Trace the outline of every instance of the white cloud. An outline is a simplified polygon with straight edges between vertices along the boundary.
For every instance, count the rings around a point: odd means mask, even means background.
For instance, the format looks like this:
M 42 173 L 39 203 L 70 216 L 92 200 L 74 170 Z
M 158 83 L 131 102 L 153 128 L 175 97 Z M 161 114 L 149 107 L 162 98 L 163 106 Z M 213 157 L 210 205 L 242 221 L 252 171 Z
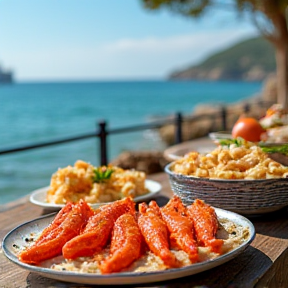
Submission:
M 122 39 L 114 43 L 111 43 L 105 47 L 107 51 L 116 52 L 142 52 L 157 53 L 164 50 L 174 52 L 178 52 L 189 49 L 194 49 L 208 43 L 211 36 L 206 34 L 202 35 L 203 34 L 195 35 L 190 34 L 188 35 L 181 35 L 172 37 L 162 38 L 158 38 L 132 39 Z
M 120 40 L 102 47 L 102 50 L 111 53 L 118 53 L 116 54 L 127 53 L 138 54 L 142 53 L 147 54 L 171 53 L 190 52 L 192 57 L 194 51 L 198 54 L 204 54 L 208 51 L 214 51 L 218 49 L 223 48 L 242 38 L 251 36 L 251 33 L 243 32 L 244 31 L 226 30 L 228 31 L 210 32 L 196 34 L 180 35 L 164 38 L 157 38 L 155 37 L 139 39 L 122 39 Z
M 204 57 L 217 50 L 227 47 L 238 40 L 251 36 L 251 32 L 224 30 L 216 32 L 197 33 L 163 38 L 154 37 L 135 39 L 120 39 L 116 41 L 99 45 L 94 44 L 87 46 L 76 42 L 74 46 L 64 47 L 47 47 L 32 51 L 23 50 L 6 52 L 6 55 L 2 55 L 7 63 L 12 66 L 15 65 L 16 74 L 20 80 L 37 79 L 67 79 L 72 78 L 77 79 L 83 79 L 87 78 L 91 79 L 134 78 L 164 77 L 172 70 L 192 64 L 200 60 Z

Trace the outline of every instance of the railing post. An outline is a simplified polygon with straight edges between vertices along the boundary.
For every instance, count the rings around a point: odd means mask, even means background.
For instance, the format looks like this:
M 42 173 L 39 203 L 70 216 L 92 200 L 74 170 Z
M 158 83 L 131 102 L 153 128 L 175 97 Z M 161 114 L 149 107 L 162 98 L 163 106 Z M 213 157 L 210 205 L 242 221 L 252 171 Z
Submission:
M 104 166 L 108 164 L 107 149 L 107 136 L 106 125 L 106 121 L 100 121 L 99 123 L 99 127 L 100 145 L 100 162 L 101 166 Z
M 176 115 L 175 120 L 175 144 L 178 144 L 182 142 L 182 114 L 178 112 Z
M 227 129 L 227 111 L 225 106 L 223 106 L 222 109 L 221 113 L 222 119 L 222 128 L 225 132 Z
M 246 113 L 250 112 L 251 108 L 249 103 L 245 103 L 247 104 L 244 104 L 244 113 Z

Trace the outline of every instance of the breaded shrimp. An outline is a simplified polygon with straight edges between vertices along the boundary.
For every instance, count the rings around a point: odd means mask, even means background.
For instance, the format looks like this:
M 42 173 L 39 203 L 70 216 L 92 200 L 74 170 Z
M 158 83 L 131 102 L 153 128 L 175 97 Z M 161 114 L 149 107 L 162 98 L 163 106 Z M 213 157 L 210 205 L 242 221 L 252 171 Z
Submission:
M 120 216 L 116 221 L 113 230 L 110 250 L 110 254 L 100 266 L 100 271 L 104 274 L 121 271 L 120 270 L 127 267 L 141 256 L 141 244 L 142 236 L 136 220 L 134 215 L 127 213 Z
M 63 247 L 62 252 L 64 258 L 69 259 L 74 259 L 78 257 L 85 256 L 93 256 L 96 252 L 101 250 L 107 243 L 111 234 L 115 222 L 122 214 L 129 213 L 135 213 L 135 204 L 131 198 L 126 198 L 106 205 L 99 208 L 95 215 L 90 218 L 85 228 L 81 234 L 67 242 Z
M 187 216 L 186 209 L 181 200 L 178 196 L 174 196 L 165 206 L 160 209 L 162 217 L 166 223 L 170 234 L 171 245 L 176 247 L 181 250 L 185 251 L 189 256 L 190 261 L 193 263 L 197 262 L 199 260 L 198 255 L 198 247 L 194 233 L 193 220 Z
M 89 218 L 93 213 L 91 208 L 86 202 L 81 200 L 81 201 L 75 204 L 70 203 L 65 206 L 60 211 L 53 222 L 45 229 L 43 231 L 39 238 L 39 240 L 25 250 L 20 253 L 19 258 L 20 261 L 31 264 L 36 264 L 47 259 L 54 257 L 61 254 L 62 248 L 65 243 L 74 237 L 78 235 L 85 226 Z
M 174 267 L 178 267 L 181 265 L 173 253 L 169 250 L 169 240 L 167 227 L 165 223 L 161 217 L 155 209 L 151 208 L 150 209 L 146 203 L 140 203 L 139 206 L 139 211 L 138 224 L 142 234 L 148 246 L 153 253 L 161 258 L 165 265 L 169 267 L 169 268 Z
M 205 203 L 202 200 L 196 199 L 193 204 L 187 207 L 187 212 L 194 221 L 194 227 L 197 239 L 200 245 L 203 245 L 212 249 L 210 250 L 217 253 L 221 253 L 222 246 L 223 244 L 223 240 L 215 238 L 218 228 L 218 221 L 216 213 L 214 209 L 209 205 Z

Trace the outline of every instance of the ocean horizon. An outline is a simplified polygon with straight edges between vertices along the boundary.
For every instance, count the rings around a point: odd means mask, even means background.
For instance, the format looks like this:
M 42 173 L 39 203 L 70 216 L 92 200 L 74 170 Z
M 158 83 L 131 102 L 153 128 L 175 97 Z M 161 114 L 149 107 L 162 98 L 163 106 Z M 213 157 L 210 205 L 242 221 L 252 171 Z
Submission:
M 223 81 L 219 82 L 199 81 L 168 81 L 164 80 L 142 81 L 120 81 L 33 82 L 14 83 L 10 85 L 0 85 L 0 150 L 67 138 L 94 132 L 99 122 L 105 120 L 110 128 L 119 128 L 146 123 L 155 118 L 174 115 L 178 112 L 189 115 L 198 104 L 213 104 L 217 105 L 237 102 L 248 98 L 261 92 L 262 82 Z M 34 190 L 49 185 L 52 174 L 61 168 L 72 165 L 79 159 L 89 162 L 96 166 L 100 165 L 97 137 L 64 144 L 8 154 L 0 155 L 0 205 L 17 199 L 30 193 Z M 109 160 L 116 158 L 120 153 L 126 150 L 162 150 L 166 147 L 153 131 L 143 132 L 133 132 L 108 136 L 108 154 Z

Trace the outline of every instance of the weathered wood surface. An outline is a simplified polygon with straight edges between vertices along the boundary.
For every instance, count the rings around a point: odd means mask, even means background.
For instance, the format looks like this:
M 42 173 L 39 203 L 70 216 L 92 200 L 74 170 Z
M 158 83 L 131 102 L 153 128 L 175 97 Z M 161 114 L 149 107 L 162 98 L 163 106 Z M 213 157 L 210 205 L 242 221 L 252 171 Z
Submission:
M 147 284 L 141 285 L 146 287 L 161 287 L 165 288 L 188 287 L 197 287 L 214 288 L 228 287 L 232 288 L 241 287 L 255 287 L 259 288 L 266 287 L 288 288 L 288 209 L 286 208 L 277 212 L 260 217 L 249 218 L 255 226 L 257 234 L 255 239 L 249 247 L 241 254 L 229 262 L 205 272 L 195 275 L 179 279 L 164 282 Z M 8 260 L 3 253 L 2 248 L 0 249 L 0 288 L 14 288 L 25 287 L 29 288 L 72 287 L 91 287 L 93 286 L 79 284 L 67 283 L 49 279 L 30 272 L 23 269 Z M 0 207 L 0 241 L 12 229 L 18 225 L 50 212 L 34 205 L 28 202 L 28 196 L 24 198 Z M 163 186 L 162 192 L 155 198 L 160 206 L 164 205 L 172 195 L 167 175 L 163 173 L 152 175 L 149 178 L 160 182 Z M 139 284 L 134 287 L 141 287 Z

